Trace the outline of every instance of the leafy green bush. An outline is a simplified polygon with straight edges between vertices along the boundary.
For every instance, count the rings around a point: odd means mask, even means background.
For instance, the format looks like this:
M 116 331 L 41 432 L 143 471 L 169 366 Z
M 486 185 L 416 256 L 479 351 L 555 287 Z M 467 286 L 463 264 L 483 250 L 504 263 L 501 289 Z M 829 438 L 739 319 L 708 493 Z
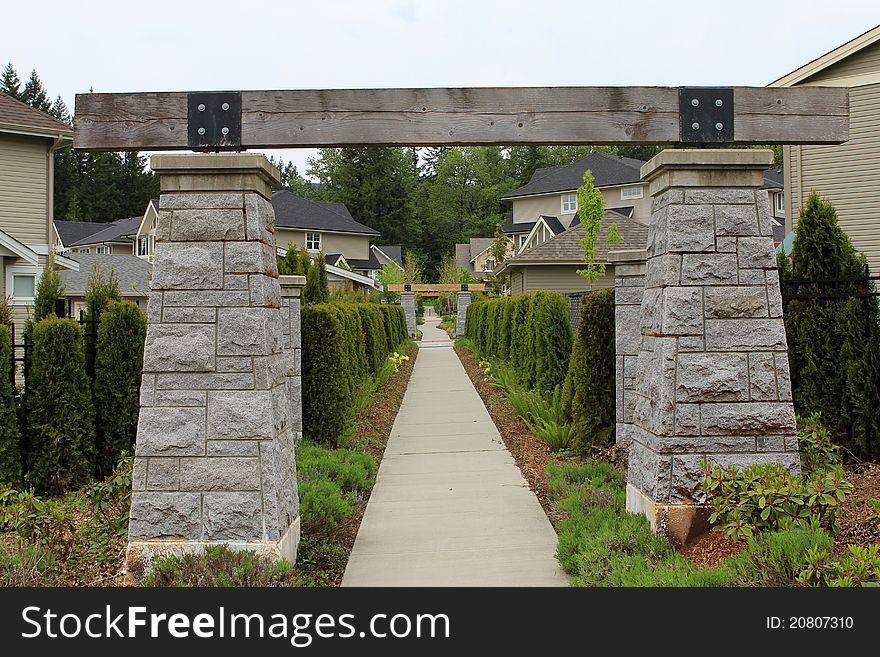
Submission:
M 842 555 L 832 554 L 832 544 L 826 544 L 813 547 L 807 552 L 805 560 L 806 564 L 797 579 L 800 583 L 812 586 L 824 586 L 845 587 L 868 586 L 875 587 L 880 586 L 880 545 L 874 544 L 865 546 L 847 545 L 848 553 Z
M 821 423 L 821 414 L 817 412 L 805 418 L 797 417 L 797 434 L 802 470 L 806 476 L 818 472 L 822 472 L 841 462 L 842 458 L 839 447 L 832 442 L 828 429 Z
M 147 323 L 144 314 L 134 303 L 127 301 L 111 302 L 101 315 L 97 338 L 97 356 L 95 364 L 95 402 L 97 457 L 96 469 L 99 477 L 105 477 L 112 472 L 123 452 L 129 451 L 135 441 L 139 410 L 139 394 L 142 372 L 143 354 Z
M 16 402 L 11 377 L 12 361 L 11 332 L 8 326 L 0 323 L 0 485 L 18 486 L 22 476 L 21 449 L 21 438 L 18 425 Z
M 725 567 L 732 571 L 739 585 L 754 586 L 779 586 L 786 587 L 796 585 L 799 577 L 807 563 L 808 555 L 811 550 L 830 550 L 833 546 L 833 537 L 822 529 L 815 530 L 802 527 L 795 527 L 788 529 L 758 534 L 751 538 L 747 549 L 726 561 Z
M 486 375 L 491 375 L 498 386 L 504 389 L 515 412 L 522 417 L 534 435 L 544 442 L 554 451 L 566 450 L 571 441 L 573 429 L 566 419 L 562 388 L 557 385 L 551 394 L 537 390 L 527 390 L 520 384 L 512 367 L 500 364 L 492 366 L 487 362 L 483 370 Z
M 208 546 L 203 554 L 188 554 L 181 556 L 169 556 L 155 560 L 151 572 L 144 578 L 143 587 L 275 587 L 296 585 L 296 579 L 291 564 L 283 560 L 275 562 L 252 551 L 232 551 L 226 545 Z
M 788 469 L 778 464 L 756 464 L 743 469 L 714 467 L 707 467 L 705 488 L 714 511 L 709 520 L 729 537 L 744 538 L 753 536 L 757 532 L 802 527 L 813 529 L 821 527 L 837 532 L 836 518 L 839 504 L 852 489 L 852 485 L 845 480 L 842 468 L 838 466 L 826 471 L 817 473 L 808 478 L 792 475 Z
M 300 509 L 304 525 L 316 526 L 331 528 L 336 526 L 342 520 L 352 515 L 354 509 L 337 482 L 325 479 L 314 482 L 303 482 L 299 483 Z
M 297 462 L 300 502 L 303 523 L 317 531 L 333 527 L 352 514 L 355 494 L 368 492 L 373 485 L 376 467 L 373 459 L 368 455 L 345 449 L 330 450 L 304 441 L 297 450 Z
M 613 289 L 604 289 L 584 295 L 581 301 L 581 316 L 568 370 L 566 399 L 570 398 L 575 450 L 583 455 L 587 454 L 592 446 L 607 446 L 614 442 L 616 414 L 615 360 L 615 309 Z
M 34 344 L 27 403 L 29 439 L 27 481 L 41 493 L 60 494 L 86 484 L 91 478 L 95 456 L 94 415 L 89 383 L 85 372 L 81 329 L 77 322 L 50 316 L 35 325 L 33 331 Z

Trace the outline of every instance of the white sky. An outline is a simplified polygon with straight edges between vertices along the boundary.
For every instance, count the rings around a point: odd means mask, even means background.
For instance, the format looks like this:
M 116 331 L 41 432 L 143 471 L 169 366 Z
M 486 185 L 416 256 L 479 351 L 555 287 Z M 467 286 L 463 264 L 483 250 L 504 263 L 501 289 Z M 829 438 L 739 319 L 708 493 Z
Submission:
M 4 2 L 0 46 L 0 65 L 11 59 L 24 80 L 34 67 L 53 96 L 60 93 L 72 111 L 75 93 L 141 91 L 389 87 L 608 85 L 764 85 L 879 24 L 880 4 L 875 0 L 724 0 L 632 0 L 628 2 L 603 0 L 287 0 L 283 2 L 216 0 L 212 2 L 165 1 L 59 2 Z M 276 152 L 304 169 L 309 149 Z

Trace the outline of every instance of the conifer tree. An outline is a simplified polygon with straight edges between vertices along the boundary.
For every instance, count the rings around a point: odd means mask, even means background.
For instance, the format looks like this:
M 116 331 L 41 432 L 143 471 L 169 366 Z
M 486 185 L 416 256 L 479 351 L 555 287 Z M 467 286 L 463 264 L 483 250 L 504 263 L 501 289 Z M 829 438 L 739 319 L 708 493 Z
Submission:
M 11 357 L 11 332 L 9 327 L 5 324 L 0 323 L 0 485 L 6 485 L 17 488 L 21 482 L 21 443 L 13 387 L 10 376 L 12 364 Z
M 21 100 L 21 81 L 11 61 L 9 61 L 3 71 L 0 81 L 0 92 L 4 93 L 16 99 Z
M 30 78 L 27 81 L 21 94 L 21 100 L 39 111 L 48 113 L 51 110 L 52 104 L 36 72 L 36 70 L 32 70 Z
M 320 253 L 310 268 L 307 277 L 307 281 L 302 293 L 302 300 L 303 304 L 308 304 L 327 303 L 329 300 L 329 288 L 326 267 L 326 263 L 324 254 Z

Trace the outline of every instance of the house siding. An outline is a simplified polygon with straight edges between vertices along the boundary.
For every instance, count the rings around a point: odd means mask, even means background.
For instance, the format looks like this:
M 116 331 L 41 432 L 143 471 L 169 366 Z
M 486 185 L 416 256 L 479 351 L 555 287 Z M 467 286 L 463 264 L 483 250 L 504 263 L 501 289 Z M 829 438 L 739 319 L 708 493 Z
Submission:
M 591 284 L 588 280 L 578 274 L 576 270 L 581 269 L 584 265 L 537 265 L 521 267 L 521 283 L 515 283 L 514 279 L 519 272 L 513 272 L 511 276 L 511 290 L 513 294 L 529 292 L 540 290 L 553 290 L 565 293 L 587 291 L 587 290 L 614 287 L 613 267 L 608 267 L 605 275 Z
M 847 143 L 836 146 L 785 146 L 785 163 L 787 228 L 796 227 L 799 211 L 808 194 L 814 190 L 832 202 L 838 214 L 840 226 L 846 231 L 856 249 L 866 254 L 872 272 L 880 272 L 880 164 L 880 83 L 850 88 L 850 138 Z M 872 55 L 867 61 L 875 62 L 875 72 L 880 72 L 880 61 Z
M 880 41 L 867 47 L 815 74 L 800 84 L 817 85 L 824 82 L 833 82 L 841 78 L 860 75 L 875 74 L 880 73 Z
M 276 246 L 287 249 L 292 244 L 304 247 L 306 232 L 320 232 L 322 251 L 326 254 L 342 253 L 345 258 L 360 259 L 368 259 L 370 236 L 350 235 L 319 231 L 310 231 L 294 230 L 276 227 Z
M 540 215 L 557 216 L 566 228 L 569 224 L 575 213 L 562 214 L 561 198 L 563 193 L 517 199 L 513 200 L 512 214 L 514 223 L 523 222 L 534 222 Z M 642 199 L 621 199 L 622 187 L 601 188 L 606 209 L 625 207 L 633 207 L 633 219 L 647 225 L 651 214 L 651 200 L 646 186 L 642 184 L 643 190 Z
M 19 241 L 27 245 L 49 244 L 48 180 L 49 176 L 48 139 L 0 134 L 0 228 Z

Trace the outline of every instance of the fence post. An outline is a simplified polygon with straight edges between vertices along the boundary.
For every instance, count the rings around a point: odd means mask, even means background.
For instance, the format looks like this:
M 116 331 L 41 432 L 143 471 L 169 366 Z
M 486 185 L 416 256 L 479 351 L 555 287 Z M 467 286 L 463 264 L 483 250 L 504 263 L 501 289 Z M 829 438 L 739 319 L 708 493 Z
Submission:
M 458 292 L 455 337 L 459 337 L 463 336 L 465 332 L 466 320 L 468 308 L 472 300 L 472 293 L 466 289 L 461 290 L 463 291 Z
M 405 289 L 401 294 L 401 304 L 405 314 L 408 333 L 410 338 L 415 338 L 417 334 L 416 305 L 414 293 L 409 288 L 408 284 Z

